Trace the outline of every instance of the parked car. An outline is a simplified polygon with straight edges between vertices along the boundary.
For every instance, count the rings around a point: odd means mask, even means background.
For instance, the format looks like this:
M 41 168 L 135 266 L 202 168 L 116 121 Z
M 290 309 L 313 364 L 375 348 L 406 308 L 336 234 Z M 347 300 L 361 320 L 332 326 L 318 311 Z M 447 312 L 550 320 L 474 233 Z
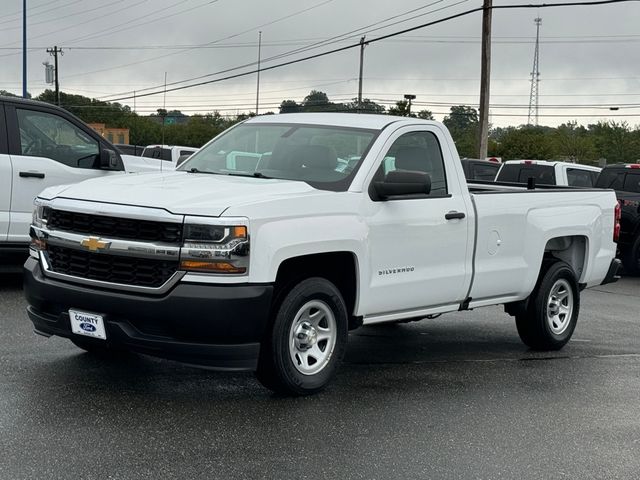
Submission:
M 86 351 L 126 349 L 215 368 L 256 370 L 261 383 L 276 391 L 299 395 L 317 392 L 330 382 L 347 348 L 347 331 L 365 325 L 415 319 L 502 303 L 515 321 L 521 340 L 535 350 L 559 350 L 569 341 L 577 324 L 581 289 L 615 281 L 620 261 L 616 259 L 616 199 L 613 191 L 552 187 L 536 191 L 509 184 L 467 184 L 453 140 L 444 125 L 431 121 L 376 115 L 305 113 L 254 117 L 223 132 L 174 171 L 91 180 L 75 185 L 49 188 L 38 197 L 33 219 L 30 257 L 25 266 L 25 293 L 29 304 L 28 313 L 37 333 L 65 337 Z M 231 162 L 230 155 L 255 161 Z
M 483 181 L 494 181 L 501 164 L 496 161 L 490 161 L 475 159 L 464 158 L 460 160 L 464 171 L 465 177 L 468 181 L 478 180 Z
M 122 155 L 123 154 L 134 156 L 142 156 L 145 147 L 136 145 L 122 144 L 114 144 L 114 145 Z
M 581 187 L 593 187 L 601 169 L 598 167 L 574 163 L 555 161 L 531 160 L 511 160 L 503 163 L 496 177 L 496 181 L 527 184 L 529 178 L 534 178 L 536 185 L 551 185 Z
M 640 275 L 640 164 L 618 164 L 605 167 L 600 174 L 596 183 L 596 187 L 614 189 L 621 206 L 620 237 L 618 244 L 625 271 L 631 274 Z

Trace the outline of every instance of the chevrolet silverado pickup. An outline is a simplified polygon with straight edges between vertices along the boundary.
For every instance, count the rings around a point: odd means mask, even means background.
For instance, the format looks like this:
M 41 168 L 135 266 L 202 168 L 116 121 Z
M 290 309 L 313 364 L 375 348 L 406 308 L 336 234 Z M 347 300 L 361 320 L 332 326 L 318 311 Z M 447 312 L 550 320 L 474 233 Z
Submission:
M 373 115 L 315 113 L 272 115 L 252 118 L 218 135 L 175 171 L 141 176 L 119 176 L 46 189 L 36 200 L 32 226 L 30 256 L 25 265 L 25 288 L 29 316 L 38 335 L 66 337 L 85 351 L 128 350 L 215 368 L 256 370 L 258 378 L 269 389 L 298 395 L 314 393 L 329 384 L 347 347 L 348 331 L 366 325 L 428 318 L 443 313 L 501 304 L 515 320 L 520 339 L 532 349 L 555 350 L 567 344 L 577 324 L 581 290 L 615 280 L 620 261 L 615 259 L 618 207 L 614 191 L 552 187 L 529 190 L 520 186 L 495 184 L 467 185 L 451 135 L 441 123 L 419 119 Z

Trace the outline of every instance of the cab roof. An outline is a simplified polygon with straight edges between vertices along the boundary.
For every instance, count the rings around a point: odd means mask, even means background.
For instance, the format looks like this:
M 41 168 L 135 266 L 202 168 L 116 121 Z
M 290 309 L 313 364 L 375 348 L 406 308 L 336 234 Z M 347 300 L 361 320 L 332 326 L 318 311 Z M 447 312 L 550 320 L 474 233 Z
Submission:
M 264 115 L 253 117 L 245 122 L 253 124 L 258 123 L 276 123 L 318 125 L 327 125 L 341 127 L 351 127 L 356 128 L 380 130 L 393 123 L 412 125 L 418 124 L 435 125 L 439 125 L 439 122 L 432 121 L 411 117 L 400 117 L 381 114 L 336 113 L 314 112 L 307 113 L 290 113 L 282 114 Z

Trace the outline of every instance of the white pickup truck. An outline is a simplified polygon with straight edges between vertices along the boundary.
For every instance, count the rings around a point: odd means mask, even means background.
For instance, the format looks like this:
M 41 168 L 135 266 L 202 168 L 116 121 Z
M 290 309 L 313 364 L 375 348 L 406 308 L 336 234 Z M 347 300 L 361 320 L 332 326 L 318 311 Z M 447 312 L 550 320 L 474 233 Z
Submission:
M 348 330 L 371 324 L 422 318 L 501 303 L 515 319 L 520 337 L 531 349 L 558 350 L 568 342 L 577 323 L 581 289 L 617 280 L 615 231 L 619 215 L 614 191 L 555 187 L 536 190 L 500 185 L 467 185 L 451 135 L 441 123 L 416 119 L 373 115 L 319 113 L 274 115 L 253 118 L 220 134 L 174 172 L 94 180 L 44 191 L 36 201 L 30 255 L 25 265 L 25 292 L 36 333 L 66 337 L 85 350 L 125 349 L 221 369 L 257 369 L 258 379 L 272 390 L 305 395 L 322 389 L 333 376 L 347 346 Z
M 532 178 L 535 185 L 550 185 L 580 187 L 594 187 L 600 172 L 601 168 L 593 166 L 581 164 L 557 161 L 533 160 L 512 160 L 503 163 L 500 168 L 496 176 L 495 180 L 499 182 L 521 183 L 526 185 Z
M 29 240 L 29 227 L 31 220 L 34 198 L 45 188 L 56 185 L 76 183 L 87 179 L 129 173 L 157 172 L 162 170 L 163 161 L 154 159 L 120 154 L 117 148 L 82 121 L 65 110 L 50 104 L 14 97 L 0 97 L 0 272 L 21 266 L 27 255 Z M 165 169 L 174 169 L 176 165 L 166 162 Z M 197 150 L 185 146 L 190 151 Z
M 190 156 L 198 150 L 197 148 L 182 146 L 160 145 L 147 145 L 144 149 L 141 155 L 142 158 L 148 160 L 153 159 L 155 162 L 156 169 L 173 169 L 178 166 Z
M 75 183 L 90 178 L 122 174 L 127 171 L 123 158 L 114 146 L 83 122 L 63 109 L 49 104 L 15 97 L 0 97 L 0 269 L 19 260 L 21 266 L 27 255 L 29 240 L 29 229 L 35 197 L 45 188 L 54 185 Z

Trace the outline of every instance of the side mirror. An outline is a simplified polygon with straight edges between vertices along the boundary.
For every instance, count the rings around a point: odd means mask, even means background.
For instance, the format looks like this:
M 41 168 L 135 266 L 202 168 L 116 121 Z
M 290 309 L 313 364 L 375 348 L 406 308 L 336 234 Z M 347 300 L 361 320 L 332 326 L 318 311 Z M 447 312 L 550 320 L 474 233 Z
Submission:
M 109 170 L 123 170 L 123 166 L 122 161 L 116 151 L 111 149 L 106 148 L 102 148 L 100 152 L 100 169 Z
M 421 195 L 428 195 L 431 190 L 431 180 L 429 174 L 423 172 L 411 171 L 391 171 L 386 176 L 384 181 L 380 182 L 374 182 L 374 191 L 378 200 L 386 200 L 390 197 L 400 196 Z

